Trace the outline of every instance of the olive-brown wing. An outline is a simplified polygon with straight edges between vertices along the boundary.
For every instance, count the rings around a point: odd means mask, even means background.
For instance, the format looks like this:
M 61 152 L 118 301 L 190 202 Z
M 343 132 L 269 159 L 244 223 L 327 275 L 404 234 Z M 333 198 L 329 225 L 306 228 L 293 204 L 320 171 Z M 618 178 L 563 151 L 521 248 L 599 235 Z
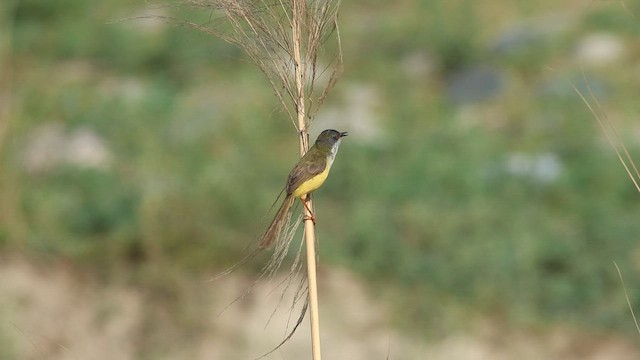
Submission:
M 316 175 L 321 173 L 325 170 L 327 159 L 323 154 L 319 153 L 313 147 L 295 166 L 290 173 L 288 178 L 286 190 L 287 194 L 291 194 L 301 185 L 312 178 Z

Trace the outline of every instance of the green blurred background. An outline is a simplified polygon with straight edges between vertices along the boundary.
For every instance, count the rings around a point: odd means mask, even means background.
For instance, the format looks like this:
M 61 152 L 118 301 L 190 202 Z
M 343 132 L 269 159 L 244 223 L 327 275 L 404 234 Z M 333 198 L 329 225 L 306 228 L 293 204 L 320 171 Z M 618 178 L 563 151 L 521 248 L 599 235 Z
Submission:
M 511 329 L 549 329 L 564 325 L 578 331 L 632 339 L 638 338 L 613 261 L 621 267 L 633 307 L 640 310 L 639 196 L 588 109 L 573 89 L 593 93 L 637 160 L 640 69 L 640 2 L 636 1 L 346 1 L 341 4 L 340 20 L 345 66 L 343 75 L 312 124 L 312 138 L 328 126 L 349 132 L 328 181 L 316 196 L 321 269 L 343 268 L 366 284 L 367 294 L 389 306 L 393 327 L 433 340 L 468 328 L 476 319 L 489 319 Z M 140 290 L 150 305 L 149 331 L 139 336 L 138 358 L 158 358 L 154 341 L 163 336 L 154 326 L 161 309 L 172 309 L 163 321 L 186 340 L 201 327 L 195 280 L 220 271 L 242 257 L 244 247 L 259 235 L 269 219 L 267 213 L 297 155 L 297 137 L 262 74 L 233 46 L 203 33 L 153 20 L 110 21 L 145 14 L 172 15 L 195 20 L 209 17 L 179 8 L 153 6 L 143 1 L 5 0 L 0 5 L 0 121 L 0 262 L 20 257 L 41 267 L 64 265 L 101 286 L 121 286 Z M 241 270 L 249 279 L 267 257 L 253 260 Z M 19 349 L 0 351 L 1 359 L 21 358 Z M 0 333 L 0 344 L 17 335 L 11 326 Z

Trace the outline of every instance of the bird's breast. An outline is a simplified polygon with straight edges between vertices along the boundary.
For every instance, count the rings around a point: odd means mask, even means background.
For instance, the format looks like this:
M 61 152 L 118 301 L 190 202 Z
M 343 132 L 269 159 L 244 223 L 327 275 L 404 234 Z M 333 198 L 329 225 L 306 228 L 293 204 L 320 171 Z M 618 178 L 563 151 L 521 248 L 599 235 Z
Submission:
M 328 160 L 325 170 L 306 181 L 301 184 L 298 188 L 293 191 L 292 195 L 296 197 L 301 197 L 314 191 L 320 187 L 325 181 L 328 176 L 331 164 Z

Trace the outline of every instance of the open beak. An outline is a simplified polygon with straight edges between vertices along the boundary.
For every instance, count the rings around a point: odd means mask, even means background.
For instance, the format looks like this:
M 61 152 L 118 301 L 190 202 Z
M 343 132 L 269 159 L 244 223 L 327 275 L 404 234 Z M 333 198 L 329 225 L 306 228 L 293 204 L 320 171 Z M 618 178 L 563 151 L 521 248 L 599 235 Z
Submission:
M 340 137 L 344 137 L 348 135 L 348 132 L 341 132 L 340 135 Z

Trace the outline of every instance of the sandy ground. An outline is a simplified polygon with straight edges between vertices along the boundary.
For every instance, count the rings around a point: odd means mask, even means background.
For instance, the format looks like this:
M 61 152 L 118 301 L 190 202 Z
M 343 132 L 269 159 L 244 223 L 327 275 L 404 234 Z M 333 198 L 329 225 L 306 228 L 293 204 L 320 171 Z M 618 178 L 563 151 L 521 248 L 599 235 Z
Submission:
M 283 339 L 288 321 L 295 322 L 298 313 L 289 316 L 290 299 L 283 300 L 269 324 L 264 327 L 280 301 L 281 291 L 273 291 L 280 279 L 258 284 L 251 293 L 229 307 L 220 315 L 226 304 L 251 284 L 251 280 L 234 275 L 215 282 L 197 286 L 196 291 L 201 293 L 197 315 L 200 325 L 194 335 L 187 338 L 174 336 L 175 332 L 168 328 L 157 346 L 163 350 L 156 352 L 141 351 L 140 340 L 147 331 L 165 332 L 161 327 L 170 325 L 161 319 L 149 315 L 149 304 L 139 289 L 122 286 L 105 287 L 86 279 L 63 266 L 35 266 L 26 261 L 14 258 L 0 263 L 0 360 L 45 359 L 49 360 L 158 359 L 255 359 L 271 349 Z M 357 279 L 344 272 L 323 272 L 321 279 L 321 315 L 323 358 L 360 360 L 381 359 L 487 360 L 516 359 L 582 359 L 591 360 L 620 359 L 640 359 L 640 347 L 626 339 L 612 336 L 578 334 L 559 329 L 550 329 L 535 334 L 486 330 L 474 335 L 466 334 L 452 335 L 434 342 L 421 341 L 419 336 L 409 337 L 391 327 L 389 309 L 371 296 Z M 292 339 L 280 349 L 269 355 L 265 359 L 309 359 L 310 354 L 308 322 L 306 318 Z

